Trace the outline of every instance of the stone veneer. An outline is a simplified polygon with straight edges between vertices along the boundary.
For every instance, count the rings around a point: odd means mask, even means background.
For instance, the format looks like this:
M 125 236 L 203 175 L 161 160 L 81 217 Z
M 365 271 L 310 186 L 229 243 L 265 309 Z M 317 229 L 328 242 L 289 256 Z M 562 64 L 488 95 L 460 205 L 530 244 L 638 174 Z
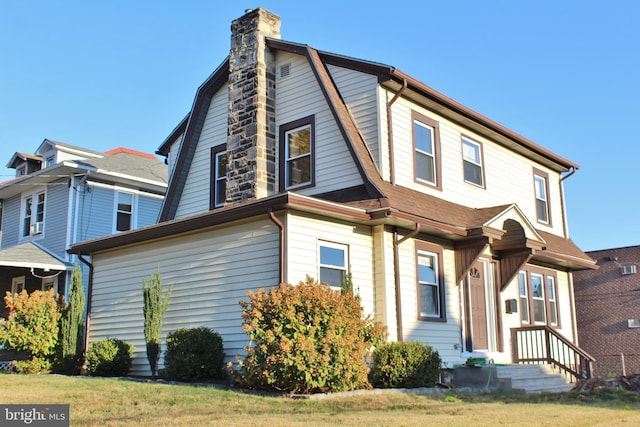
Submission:
M 275 56 L 266 45 L 265 37 L 280 38 L 280 17 L 262 8 L 258 8 L 233 21 L 231 28 L 231 45 L 229 65 L 229 106 L 227 148 L 228 161 L 227 170 L 226 203 L 235 203 L 250 199 L 260 198 L 276 193 L 276 178 L 275 79 Z

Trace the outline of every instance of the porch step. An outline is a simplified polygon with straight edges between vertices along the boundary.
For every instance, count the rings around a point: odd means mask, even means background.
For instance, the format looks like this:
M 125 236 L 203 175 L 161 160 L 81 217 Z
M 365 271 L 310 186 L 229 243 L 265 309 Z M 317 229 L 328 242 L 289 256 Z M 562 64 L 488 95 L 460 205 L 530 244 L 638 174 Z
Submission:
M 512 391 L 530 393 L 553 392 L 564 392 L 572 389 L 573 384 L 569 383 L 564 375 L 560 374 L 553 366 L 549 365 L 517 365 L 495 366 L 497 379 L 503 391 Z

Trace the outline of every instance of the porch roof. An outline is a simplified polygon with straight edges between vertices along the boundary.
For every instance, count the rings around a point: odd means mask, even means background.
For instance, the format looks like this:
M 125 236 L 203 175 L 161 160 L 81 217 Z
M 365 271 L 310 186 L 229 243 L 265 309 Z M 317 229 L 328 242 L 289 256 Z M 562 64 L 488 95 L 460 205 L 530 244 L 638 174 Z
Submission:
M 0 266 L 7 267 L 35 268 L 47 270 L 71 270 L 73 266 L 57 257 L 35 243 L 31 242 L 27 242 L 19 245 L 0 250 Z

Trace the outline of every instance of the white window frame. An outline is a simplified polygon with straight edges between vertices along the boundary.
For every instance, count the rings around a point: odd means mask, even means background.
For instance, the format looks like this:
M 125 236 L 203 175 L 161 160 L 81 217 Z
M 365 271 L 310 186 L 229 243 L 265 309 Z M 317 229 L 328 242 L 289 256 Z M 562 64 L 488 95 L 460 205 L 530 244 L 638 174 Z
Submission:
M 313 143 L 313 129 L 310 123 L 305 125 L 288 130 L 284 132 L 285 160 L 284 176 L 286 189 L 292 189 L 311 185 L 313 181 L 313 157 L 312 157 L 314 150 L 312 145 Z M 304 130 L 308 130 L 309 134 L 309 152 L 292 157 L 290 153 L 289 142 L 289 136 L 296 133 L 304 131 Z M 291 184 L 290 170 L 289 166 L 291 162 L 302 159 L 308 157 L 309 159 L 309 178 L 307 181 Z
M 11 291 L 12 295 L 16 295 L 15 294 L 20 292 L 25 289 L 26 285 L 26 277 L 24 276 L 17 276 L 12 278 Z
M 222 156 L 227 156 L 227 151 L 223 150 L 215 153 L 214 158 L 215 166 L 214 189 L 214 207 L 221 207 L 225 205 L 226 199 L 226 164 L 225 167 L 225 173 L 221 175 L 220 172 L 219 161 Z M 219 185 L 221 181 L 225 181 L 225 194 L 221 194 Z
M 521 323 L 531 323 L 531 314 L 529 309 L 528 286 L 528 275 L 526 271 L 519 271 L 518 276 L 519 295 L 520 313 Z
M 416 279 L 418 286 L 418 310 L 419 318 L 442 318 L 441 296 L 440 294 L 441 290 L 439 280 L 440 275 L 439 268 L 439 264 L 438 253 L 420 249 L 417 252 L 417 275 Z M 436 290 L 435 301 L 436 312 L 434 313 L 423 311 L 422 300 L 422 293 L 423 289 L 428 290 L 433 288 Z M 427 265 L 420 263 L 420 257 L 431 257 L 433 265 L 429 267 L 434 271 L 435 281 L 431 282 L 424 280 L 420 276 L 420 265 Z M 428 292 L 427 297 L 433 295 L 433 292 Z
M 545 290 L 546 285 L 545 276 L 539 273 L 532 272 L 530 273 L 531 281 L 531 297 L 533 309 L 533 323 L 538 324 L 546 324 L 547 320 Z M 534 287 L 534 277 L 540 279 L 539 285 L 541 293 L 541 297 L 536 297 Z M 543 319 L 539 320 L 537 319 L 536 306 L 536 301 L 542 308 L 542 312 L 541 312 Z
M 45 293 L 48 289 L 53 288 L 54 290 L 54 294 L 58 294 L 58 277 L 56 274 L 55 276 L 42 278 L 41 289 Z
M 137 208 L 137 193 L 134 192 L 116 188 L 114 192 L 114 212 L 112 232 L 115 233 L 119 233 L 125 231 L 131 230 L 136 228 Z M 118 217 L 121 212 L 119 208 L 119 198 L 121 194 L 131 196 L 131 212 L 122 211 L 123 215 L 129 213 L 130 217 L 129 230 L 118 230 Z
M 464 181 L 470 184 L 475 185 L 480 187 L 484 187 L 484 175 L 482 153 L 481 145 L 478 143 L 467 138 L 463 137 L 462 142 L 463 173 Z M 479 182 L 476 182 L 468 178 L 466 174 L 466 164 L 470 165 L 478 170 Z M 471 147 L 475 153 L 478 158 L 469 158 L 465 153 L 465 146 Z
M 549 302 L 549 312 L 547 316 L 549 317 L 549 324 L 554 326 L 558 326 L 559 322 L 559 317 L 557 299 L 557 290 L 554 276 L 546 276 L 547 294 L 547 298 Z
M 318 262 L 318 281 L 322 283 L 322 269 L 327 269 L 342 272 L 342 282 L 338 285 L 333 283 L 329 283 L 333 289 L 341 289 L 345 278 L 348 273 L 349 259 L 349 246 L 345 244 L 319 240 L 317 244 Z M 343 265 L 323 263 L 322 256 L 322 249 L 323 247 L 336 250 L 341 250 L 344 258 L 342 259 Z
M 415 160 L 414 160 L 416 167 L 415 176 L 417 180 L 433 185 L 437 185 L 437 172 L 436 149 L 435 130 L 433 126 L 423 123 L 417 119 L 413 119 L 414 133 L 414 138 Z M 422 127 L 430 133 L 431 145 L 431 153 L 418 148 L 418 143 L 417 132 L 414 131 L 416 126 Z M 432 176 L 431 180 L 422 176 L 420 176 L 423 171 L 418 169 L 418 156 L 423 156 L 427 158 L 428 163 L 431 168 Z
M 550 220 L 549 199 L 547 190 L 548 188 L 548 182 L 546 177 L 534 172 L 534 187 L 536 206 L 535 205 L 536 212 L 536 216 L 538 221 L 545 224 L 549 224 Z
M 21 208 L 21 226 L 21 239 L 30 239 L 43 234 L 47 198 L 46 191 L 39 191 L 30 194 L 24 195 L 22 199 Z M 29 215 L 27 215 L 27 210 L 28 208 Z M 27 224 L 27 218 L 30 223 Z M 39 211 L 40 206 L 43 208 Z M 40 196 L 42 196 L 42 200 L 40 200 Z

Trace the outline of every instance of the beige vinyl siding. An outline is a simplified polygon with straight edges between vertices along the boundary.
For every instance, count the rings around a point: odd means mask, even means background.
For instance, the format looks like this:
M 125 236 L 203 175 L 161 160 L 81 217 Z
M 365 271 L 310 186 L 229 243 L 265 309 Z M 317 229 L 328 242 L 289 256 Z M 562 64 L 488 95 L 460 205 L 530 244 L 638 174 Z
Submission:
M 290 75 L 283 78 L 278 77 L 276 84 L 276 109 L 277 117 L 276 121 L 277 133 L 280 126 L 310 115 L 315 115 L 315 163 L 316 183 L 314 187 L 295 191 L 309 195 L 345 188 L 362 184 L 362 180 L 314 75 L 305 57 L 293 54 L 278 52 L 277 65 L 290 64 Z
M 403 341 L 418 341 L 428 344 L 438 351 L 443 361 L 450 365 L 462 362 L 460 348 L 460 317 L 459 288 L 455 283 L 455 262 L 453 249 L 445 247 L 443 249 L 443 259 L 446 318 L 446 322 L 418 320 L 418 302 L 416 268 L 416 253 L 415 238 L 399 244 L 400 274 L 400 279 L 402 306 Z
M 318 280 L 319 265 L 318 242 L 323 241 L 336 243 L 348 246 L 348 258 L 355 293 L 360 295 L 365 314 L 374 314 L 373 252 L 371 227 L 344 222 L 329 221 L 313 216 L 290 213 L 287 216 L 288 256 L 288 270 L 286 274 L 289 283 L 296 284 L 305 279 L 306 274 Z
M 393 234 L 386 231 L 384 225 L 373 226 L 374 257 L 373 261 L 375 286 L 374 292 L 375 298 L 375 319 L 384 323 L 388 328 L 388 341 L 397 341 L 397 325 L 395 299 L 395 288 L 393 258 Z
M 466 129 L 404 99 L 399 99 L 393 106 L 393 124 L 396 183 L 456 203 L 476 208 L 516 203 L 535 227 L 559 235 L 563 235 L 563 215 L 559 174 Z M 416 111 L 439 122 L 442 177 L 442 191 L 414 182 L 414 175 L 411 110 Z M 481 188 L 464 181 L 461 142 L 462 134 L 482 144 L 485 187 Z M 549 204 L 551 212 L 551 226 L 537 222 L 533 181 L 533 167 L 549 173 Z
M 360 132 L 374 160 L 378 163 L 379 157 L 377 94 L 377 77 L 372 75 L 336 66 L 329 65 L 328 69 L 357 125 Z
M 228 92 L 226 86 L 213 96 L 202 130 L 179 204 L 176 213 L 176 219 L 209 210 L 210 184 L 210 151 L 212 147 L 222 144 L 226 144 L 227 138 L 228 103 Z
M 235 360 L 235 356 L 244 352 L 243 347 L 249 344 L 248 337 L 243 331 L 239 300 L 248 300 L 247 291 L 262 288 L 269 288 L 278 284 L 279 229 L 268 218 L 250 222 L 241 222 L 225 227 L 101 253 L 94 254 L 93 304 L 89 337 L 91 342 L 107 337 L 117 337 L 131 342 L 136 349 L 131 373 L 135 375 L 150 375 L 146 357 L 143 330 L 142 297 L 142 280 L 159 270 L 165 288 L 174 283 L 173 292 L 165 318 L 162 337 L 163 347 L 166 333 L 178 328 L 204 326 L 212 327 L 223 336 L 227 360 Z

